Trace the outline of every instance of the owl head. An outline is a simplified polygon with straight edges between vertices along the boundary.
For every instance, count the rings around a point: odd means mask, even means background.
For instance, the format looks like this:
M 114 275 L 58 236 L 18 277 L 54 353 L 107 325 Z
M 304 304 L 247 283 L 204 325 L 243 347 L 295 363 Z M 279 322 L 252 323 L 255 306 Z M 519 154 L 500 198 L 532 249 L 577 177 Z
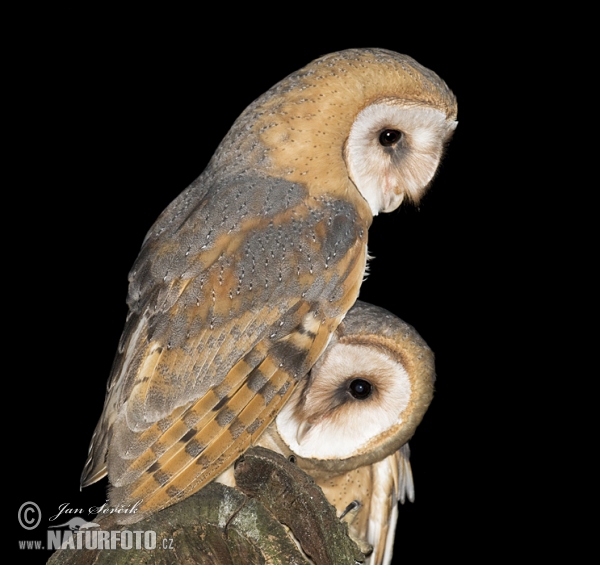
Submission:
M 422 419 L 433 397 L 435 375 L 433 353 L 414 328 L 383 308 L 357 301 L 335 333 L 326 351 L 313 368 L 308 377 L 295 392 L 276 419 L 277 433 L 289 451 L 296 456 L 299 465 L 313 474 L 324 473 L 340 473 L 382 460 L 408 442 Z
M 457 99 L 442 78 L 409 56 L 384 49 L 346 49 L 326 55 L 284 78 L 247 107 L 226 136 L 213 159 L 211 168 L 238 174 L 251 168 L 307 186 L 312 194 L 347 194 L 356 190 L 365 200 L 372 215 L 395 210 L 405 200 L 418 203 L 433 180 L 445 149 L 457 125 Z

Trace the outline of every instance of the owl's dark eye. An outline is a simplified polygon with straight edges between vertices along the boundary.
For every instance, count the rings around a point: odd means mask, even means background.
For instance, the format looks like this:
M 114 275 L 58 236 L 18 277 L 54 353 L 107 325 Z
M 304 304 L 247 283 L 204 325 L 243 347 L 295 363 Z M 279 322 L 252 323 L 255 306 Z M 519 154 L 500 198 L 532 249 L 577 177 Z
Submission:
M 387 147 L 391 146 L 397 143 L 402 137 L 402 132 L 397 130 L 391 129 L 385 129 L 380 133 L 379 137 L 379 141 L 382 146 Z
M 361 400 L 368 398 L 372 392 L 372 387 L 371 383 L 363 379 L 355 379 L 350 382 L 349 389 L 350 394 L 355 398 Z

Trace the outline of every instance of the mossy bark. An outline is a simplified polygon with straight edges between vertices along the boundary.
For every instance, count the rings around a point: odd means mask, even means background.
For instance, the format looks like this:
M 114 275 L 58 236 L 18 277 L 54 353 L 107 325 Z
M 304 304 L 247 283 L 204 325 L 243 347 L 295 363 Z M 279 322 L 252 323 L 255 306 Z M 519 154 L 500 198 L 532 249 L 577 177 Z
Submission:
M 117 541 L 115 549 L 87 549 L 83 540 L 81 549 L 69 547 L 64 547 L 53 554 L 47 565 L 104 565 L 113 564 L 134 565 L 150 563 L 157 565 L 183 564 L 192 565 L 251 565 L 255 564 L 282 565 L 336 565 L 361 563 L 365 558 L 354 542 L 348 537 L 347 526 L 336 517 L 335 509 L 326 500 L 321 490 L 311 478 L 284 457 L 262 448 L 252 448 L 236 463 L 235 474 L 238 485 L 236 489 L 217 483 L 210 484 L 185 500 L 132 525 L 123 526 L 117 525 L 112 515 L 95 520 L 103 531 L 133 531 L 133 549 L 123 549 Z M 142 534 L 134 532 L 156 532 L 148 539 L 155 540 L 155 547 L 148 547 Z M 139 549 L 135 547 L 135 540 L 141 541 Z M 83 531 L 74 536 L 86 536 Z

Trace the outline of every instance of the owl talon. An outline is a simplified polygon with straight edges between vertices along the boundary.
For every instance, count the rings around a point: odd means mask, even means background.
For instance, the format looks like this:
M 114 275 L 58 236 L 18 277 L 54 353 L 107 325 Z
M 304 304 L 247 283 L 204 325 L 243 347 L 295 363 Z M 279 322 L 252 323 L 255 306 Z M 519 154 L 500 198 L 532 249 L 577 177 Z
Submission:
M 361 504 L 358 500 L 353 500 L 344 510 L 340 516 L 340 520 L 343 520 L 348 513 L 353 518 L 356 514 L 360 508 Z
M 363 505 L 357 500 L 353 500 L 344 510 L 339 517 L 340 521 L 345 521 L 350 526 L 354 520 L 358 512 Z M 368 557 L 373 551 L 373 546 L 366 541 L 353 534 L 352 528 L 349 528 L 348 534 L 364 555 Z

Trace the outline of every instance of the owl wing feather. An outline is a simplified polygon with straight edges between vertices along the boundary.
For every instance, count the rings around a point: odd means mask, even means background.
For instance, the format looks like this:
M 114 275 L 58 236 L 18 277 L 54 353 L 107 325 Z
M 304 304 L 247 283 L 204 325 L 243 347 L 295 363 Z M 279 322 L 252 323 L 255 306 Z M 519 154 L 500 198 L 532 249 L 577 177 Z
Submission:
M 408 443 L 383 460 L 374 464 L 373 496 L 371 500 L 371 509 L 369 515 L 367 540 L 373 545 L 373 552 L 370 563 L 374 565 L 390 565 L 392 559 L 398 515 L 398 503 L 404 504 L 407 498 L 410 502 L 414 502 L 414 486 L 412 472 L 410 464 L 410 451 Z
M 173 202 L 150 231 L 130 275 L 129 314 L 113 369 L 103 413 L 94 434 L 82 480 L 83 487 L 109 473 L 112 505 L 141 501 L 136 520 L 196 491 L 230 465 L 270 423 L 295 386 L 324 350 L 333 331 L 355 300 L 365 270 L 367 225 L 348 201 L 309 197 L 303 186 L 276 180 L 246 183 L 242 198 L 238 181 L 217 192 L 205 191 L 196 203 L 192 187 Z M 229 222 L 226 207 L 242 199 L 247 209 L 258 206 L 260 213 L 238 214 Z
M 407 496 L 410 501 L 414 501 L 414 488 L 409 459 L 410 452 L 407 444 L 381 461 L 373 463 L 373 481 L 366 540 L 374 546 L 369 562 L 373 565 L 390 565 L 393 552 L 398 514 L 398 503 L 404 503 Z
M 407 499 L 411 502 L 414 502 L 415 496 L 414 484 L 411 465 L 410 462 L 410 451 L 409 444 L 405 443 L 396 454 L 397 460 L 397 468 L 396 472 L 398 477 L 397 482 L 396 497 L 402 505 Z

